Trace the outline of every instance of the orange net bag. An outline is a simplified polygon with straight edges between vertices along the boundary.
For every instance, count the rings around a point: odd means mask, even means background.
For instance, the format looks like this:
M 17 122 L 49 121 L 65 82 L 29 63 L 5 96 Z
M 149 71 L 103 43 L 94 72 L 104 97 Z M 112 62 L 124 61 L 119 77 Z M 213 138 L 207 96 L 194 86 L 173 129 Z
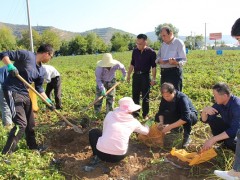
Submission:
M 148 135 L 144 135 L 140 134 L 138 136 L 139 141 L 143 142 L 145 144 L 149 147 L 163 147 L 164 139 L 164 133 L 158 129 L 158 125 L 157 124 L 153 124 L 150 128 L 149 134 Z

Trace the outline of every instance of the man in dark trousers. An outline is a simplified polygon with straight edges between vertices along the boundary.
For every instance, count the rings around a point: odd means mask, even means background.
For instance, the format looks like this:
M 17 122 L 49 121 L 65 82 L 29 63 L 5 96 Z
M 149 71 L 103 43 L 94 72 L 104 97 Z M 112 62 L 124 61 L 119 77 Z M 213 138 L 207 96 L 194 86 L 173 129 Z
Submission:
M 132 53 L 132 58 L 127 77 L 127 81 L 130 82 L 130 77 L 133 70 L 134 70 L 134 72 L 132 78 L 132 94 L 133 100 L 135 104 L 140 104 L 140 93 L 142 96 L 142 115 L 143 119 L 147 120 L 148 119 L 149 107 L 149 100 L 150 86 L 151 86 L 155 85 L 156 79 L 156 64 L 155 62 L 156 58 L 156 54 L 154 50 L 147 46 L 147 36 L 144 34 L 138 34 L 136 42 L 137 48 L 134 49 Z M 134 116 L 139 116 L 138 112 L 134 112 Z M 152 78 L 150 78 L 150 73 L 152 70 Z
M 214 174 L 223 179 L 229 180 L 234 179 L 240 179 L 240 127 L 237 132 L 237 141 L 235 153 L 235 157 L 233 165 L 233 167 L 230 171 L 226 171 L 216 170 L 215 169 Z M 240 18 L 238 18 L 235 22 L 232 27 L 231 34 L 232 38 L 233 37 L 240 42 Z
M 190 141 L 190 135 L 192 128 L 192 126 L 196 124 L 198 117 L 197 111 L 193 105 L 190 99 L 183 93 L 179 91 L 174 88 L 173 84 L 169 83 L 163 83 L 161 87 L 161 91 L 162 97 L 160 104 L 158 113 L 156 114 L 155 119 L 156 122 L 160 122 L 159 127 L 160 128 L 164 127 L 162 131 L 164 133 L 170 132 L 173 129 L 183 126 L 184 131 L 183 138 L 182 147 L 185 148 L 189 145 Z
M 22 137 L 25 132 L 26 138 L 27 146 L 31 149 L 41 150 L 36 142 L 34 128 L 35 124 L 34 117 L 32 109 L 32 104 L 28 92 L 27 88 L 22 81 L 15 76 L 19 75 L 23 78 L 30 84 L 35 83 L 35 87 L 38 92 L 45 98 L 47 102 L 52 103 L 50 99 L 46 95 L 42 86 L 44 80 L 44 76 L 43 72 L 42 63 L 47 63 L 53 56 L 53 50 L 52 46 L 48 44 L 44 44 L 39 47 L 36 54 L 30 51 L 23 50 L 13 51 L 8 51 L 0 53 L 0 58 L 8 67 L 9 74 L 7 78 L 3 84 L 4 95 L 9 106 L 12 114 L 12 120 L 15 125 L 11 130 L 9 134 L 8 139 L 5 146 L 2 151 L 2 154 L 10 154 L 15 151 L 18 142 Z M 53 110 L 55 106 L 51 106 L 51 110 Z M 15 61 L 13 65 L 11 61 Z
M 213 86 L 213 94 L 215 102 L 212 106 L 208 106 L 203 108 L 201 115 L 201 118 L 202 122 L 209 124 L 210 127 L 212 132 L 213 136 L 206 140 L 203 146 L 203 150 L 207 150 L 211 148 L 215 143 L 223 141 L 223 142 L 225 146 L 233 151 L 235 151 L 236 145 L 236 140 L 235 140 L 237 132 L 240 126 L 240 98 L 235 96 L 231 94 L 230 89 L 226 83 L 218 83 Z
M 175 89 L 179 91 L 182 91 L 183 81 L 182 83 L 183 77 L 183 66 L 186 62 L 186 51 L 185 46 L 183 41 L 175 37 L 174 36 L 173 30 L 169 27 L 167 26 L 163 26 L 165 27 L 162 27 L 159 35 L 160 35 L 163 41 L 163 42 L 159 51 L 157 55 L 156 63 L 160 64 L 161 76 L 161 84 L 168 82 L 174 85 Z
M 46 82 L 47 83 L 46 90 L 45 92 L 49 99 L 51 99 L 51 93 L 53 89 L 54 91 L 54 95 L 55 99 L 56 109 L 62 109 L 61 92 L 61 79 L 60 74 L 57 70 L 57 69 L 50 65 L 42 65 L 44 72 L 44 79 Z

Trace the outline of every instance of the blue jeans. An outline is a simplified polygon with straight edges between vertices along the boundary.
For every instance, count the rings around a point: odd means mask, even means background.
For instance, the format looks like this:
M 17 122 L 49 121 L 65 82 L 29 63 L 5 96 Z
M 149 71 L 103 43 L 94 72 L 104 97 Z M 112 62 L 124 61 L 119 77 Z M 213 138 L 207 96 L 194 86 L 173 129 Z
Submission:
M 2 121 L 4 126 L 12 124 L 12 117 L 10 109 L 4 97 L 4 96 L 1 85 L 0 86 L 0 107 L 2 115 Z
M 240 128 L 237 133 L 237 141 L 235 153 L 235 159 L 233 167 L 234 170 L 240 172 Z

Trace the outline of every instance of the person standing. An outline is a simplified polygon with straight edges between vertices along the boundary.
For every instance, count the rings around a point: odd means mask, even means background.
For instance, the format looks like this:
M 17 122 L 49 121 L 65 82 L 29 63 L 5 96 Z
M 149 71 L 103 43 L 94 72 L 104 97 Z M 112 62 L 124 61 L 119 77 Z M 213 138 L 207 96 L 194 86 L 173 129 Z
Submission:
M 161 72 L 161 76 L 160 83 L 162 84 L 166 82 L 173 84 L 176 90 L 181 91 L 182 91 L 183 85 L 183 66 L 186 62 L 187 58 L 186 57 L 186 49 L 184 44 L 183 41 L 175 37 L 174 36 L 173 31 L 170 27 L 166 26 L 165 26 L 163 27 L 162 27 L 159 35 L 160 35 L 163 41 L 162 45 L 157 55 L 156 63 L 160 64 Z
M 156 57 L 156 54 L 154 50 L 147 46 L 147 36 L 144 34 L 139 34 L 137 37 L 136 43 L 137 47 L 133 50 L 132 54 L 132 58 L 128 72 L 127 79 L 128 82 L 130 82 L 130 77 L 132 72 L 133 72 L 132 81 L 132 96 L 133 100 L 136 104 L 140 104 L 140 95 L 142 95 L 142 115 L 143 119 L 147 120 L 149 117 L 148 118 L 149 108 L 149 99 L 150 87 L 155 85 L 156 81 L 156 65 L 155 61 Z M 139 116 L 139 112 L 134 112 L 134 116 L 137 117 Z M 150 80 L 150 71 L 152 71 L 152 77 Z
M 44 80 L 45 80 L 47 84 L 45 92 L 49 99 L 51 99 L 51 93 L 53 89 L 54 91 L 55 101 L 55 105 L 56 109 L 62 109 L 61 91 L 61 79 L 60 74 L 57 70 L 57 69 L 50 65 L 42 65 L 44 74 Z
M 46 101 L 52 104 L 51 100 L 47 97 L 42 86 L 44 80 L 44 76 L 43 72 L 42 63 L 47 63 L 53 56 L 53 49 L 51 45 L 47 44 L 42 44 L 38 49 L 36 54 L 30 51 L 23 50 L 0 52 L 0 59 L 7 65 L 9 74 L 2 86 L 3 87 L 4 95 L 9 106 L 12 114 L 12 121 L 14 122 L 14 126 L 11 130 L 8 137 L 6 144 L 2 150 L 2 154 L 9 154 L 13 153 L 16 149 L 17 144 L 24 134 L 26 139 L 27 145 L 30 149 L 43 150 L 38 144 L 37 146 L 34 129 L 35 124 L 34 117 L 32 109 L 32 104 L 29 95 L 28 90 L 24 83 L 15 76 L 20 75 L 24 79 L 30 84 L 35 83 L 35 87 L 38 92 L 46 99 Z M 49 108 L 54 111 L 54 104 Z M 11 60 L 15 62 L 12 64 Z
M 239 128 L 238 127 L 237 136 L 237 140 L 235 153 L 235 157 L 233 166 L 232 170 L 228 171 L 224 171 L 216 170 L 215 169 L 214 174 L 221 178 L 228 180 L 240 179 L 240 128 Z M 232 27 L 231 34 L 231 36 L 238 40 L 240 43 L 240 18 L 236 20 Z M 240 127 L 240 124 L 239 126 Z
M 2 84 L 3 84 L 8 75 L 7 66 L 5 66 L 0 68 L 0 104 L 2 116 L 2 120 L 3 126 L 7 127 L 11 127 L 12 125 L 12 117 L 11 112 L 4 96 L 2 88 Z
M 101 96 L 106 96 L 106 113 L 113 110 L 114 105 L 115 89 L 114 89 L 106 95 L 106 91 L 112 88 L 116 83 L 115 73 L 117 70 L 121 70 L 122 74 L 122 76 L 121 80 L 124 81 L 126 76 L 126 70 L 124 65 L 118 61 L 112 58 L 112 54 L 108 53 L 104 53 L 103 56 L 102 60 L 101 60 L 97 62 L 97 66 L 95 72 L 97 86 L 96 87 L 96 99 L 100 97 Z M 101 112 L 103 99 L 102 99 L 95 103 L 94 106 L 95 114 L 99 114 Z
M 192 126 L 196 124 L 198 119 L 198 114 L 196 109 L 193 105 L 190 99 L 183 93 L 179 91 L 174 88 L 173 84 L 169 83 L 163 83 L 161 87 L 161 92 L 162 98 L 160 104 L 158 113 L 155 116 L 155 120 L 156 122 L 160 122 L 158 127 L 161 129 L 163 133 L 167 133 L 169 132 L 173 129 L 183 126 L 184 131 L 183 138 L 182 147 L 185 148 L 188 146 L 191 141 L 190 137 L 191 129 L 192 131 Z

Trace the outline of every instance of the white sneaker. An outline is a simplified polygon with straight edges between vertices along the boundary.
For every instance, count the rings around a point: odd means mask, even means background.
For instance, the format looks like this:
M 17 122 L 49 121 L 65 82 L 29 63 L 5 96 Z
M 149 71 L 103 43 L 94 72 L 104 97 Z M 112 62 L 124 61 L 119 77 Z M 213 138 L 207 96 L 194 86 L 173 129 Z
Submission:
M 229 174 L 230 171 L 225 171 L 215 170 L 214 173 L 215 175 L 223 179 L 228 180 L 240 180 L 240 178 L 238 176 L 234 176 L 230 175 Z

